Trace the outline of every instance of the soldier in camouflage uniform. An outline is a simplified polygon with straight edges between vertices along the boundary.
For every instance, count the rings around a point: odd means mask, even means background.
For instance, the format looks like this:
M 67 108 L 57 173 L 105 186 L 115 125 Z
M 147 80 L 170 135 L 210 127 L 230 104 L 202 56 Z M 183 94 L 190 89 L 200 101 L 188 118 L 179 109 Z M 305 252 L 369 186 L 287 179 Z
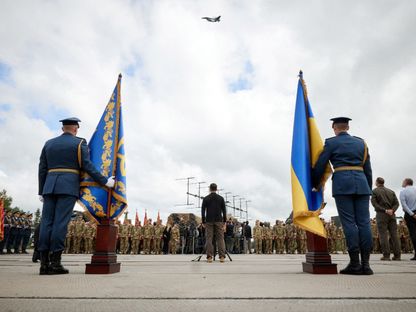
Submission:
M 156 225 L 154 228 L 154 248 L 155 254 L 161 254 L 162 246 L 162 241 L 164 229 L 165 227 L 162 225 L 161 220 L 158 220 Z
M 403 253 L 408 253 L 412 252 L 411 244 L 409 238 L 409 233 L 406 225 L 404 221 L 402 220 L 399 221 L 398 230 L 398 235 L 401 245 L 401 249 Z
M 298 247 L 298 254 L 305 254 L 306 252 L 306 231 L 303 229 L 299 227 L 297 227 L 297 241 Z
M 79 216 L 78 216 L 75 222 L 74 235 L 74 253 L 78 254 L 81 253 L 82 247 L 82 241 L 84 233 L 85 222 L 82 217 L 81 215 Z
M 296 233 L 296 229 L 292 223 L 288 223 L 286 226 L 286 236 L 288 253 L 291 254 L 295 254 L 296 248 L 297 248 Z
M 132 253 L 135 254 L 139 254 L 140 252 L 139 247 L 140 249 L 140 243 L 142 239 L 142 228 L 139 220 L 139 223 L 134 226 L 132 233 Z
M 127 252 L 128 254 L 132 253 L 132 239 L 135 229 L 134 224 L 133 226 L 132 222 L 130 218 L 128 221 L 128 247 Z
M 120 246 L 120 250 L 121 254 L 127 254 L 128 248 L 129 229 L 129 224 L 127 219 L 125 219 L 122 225 L 121 224 L 119 230 Z
M 337 228 L 334 222 L 332 221 L 330 222 L 326 222 L 325 227 L 327 236 L 328 248 L 328 252 L 331 253 L 335 253 L 336 247 L 336 234 Z
M 265 254 L 272 254 L 272 249 L 273 235 L 272 230 L 270 227 L 270 223 L 265 223 L 264 226 L 263 230 L 263 234 L 265 245 L 265 251 L 264 249 Z
M 83 238 L 84 236 L 84 241 L 85 253 L 89 254 L 93 252 L 93 242 L 95 235 L 96 229 L 94 225 L 91 221 L 90 221 L 85 224 L 84 233 Z
M 375 219 L 371 219 L 371 231 L 373 242 L 373 249 L 372 253 L 379 253 L 380 251 L 380 245 L 378 233 L 378 229 L 377 224 Z
M 180 230 L 178 224 L 175 224 L 172 229 L 171 234 L 170 243 L 169 241 L 170 247 L 170 251 L 172 254 L 176 254 L 177 249 L 180 238 Z
M 276 239 L 276 254 L 283 254 L 285 251 L 285 226 L 283 222 L 281 221 L 279 221 L 275 231 Z
M 339 232 L 340 230 L 342 240 L 341 241 L 341 250 L 343 254 L 347 254 L 347 247 L 345 235 L 343 229 L 341 225 L 339 228 Z
M 73 244 L 74 240 L 75 222 L 72 220 L 71 220 L 68 225 L 67 232 L 65 240 L 65 248 L 64 253 L 71 253 L 72 251 Z
M 143 226 L 143 248 L 144 254 L 150 254 L 151 250 L 150 251 L 151 246 L 151 242 L 153 231 L 153 227 L 149 221 Z
M 338 254 L 338 251 L 342 251 L 343 249 L 343 232 L 341 227 L 336 227 L 335 236 L 335 253 Z
M 261 254 L 262 252 L 262 245 L 263 233 L 263 229 L 260 225 L 259 219 L 258 221 L 257 219 L 254 227 L 253 230 L 253 235 L 255 242 L 255 249 L 257 254 Z
M 278 252 L 277 243 L 277 230 L 279 225 L 279 221 L 277 220 L 276 219 L 275 224 L 272 228 L 272 237 L 273 241 L 272 245 L 272 249 L 273 253 L 275 250 L 277 255 Z

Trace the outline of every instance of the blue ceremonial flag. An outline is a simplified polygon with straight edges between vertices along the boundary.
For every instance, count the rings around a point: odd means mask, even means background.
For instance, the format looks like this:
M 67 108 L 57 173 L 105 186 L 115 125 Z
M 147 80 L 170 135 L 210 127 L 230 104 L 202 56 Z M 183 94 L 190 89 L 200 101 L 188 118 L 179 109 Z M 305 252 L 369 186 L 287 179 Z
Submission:
M 88 145 L 90 152 L 90 159 L 105 177 L 115 176 L 115 185 L 113 189 L 101 186 L 92 180 L 88 174 L 83 173 L 81 179 L 81 186 L 79 202 L 94 219 L 98 222 L 103 219 L 117 219 L 127 207 L 126 188 L 126 177 L 125 162 L 124 139 L 121 104 L 120 99 L 121 74 L 120 73 L 116 86 L 94 133 Z
M 325 207 L 323 192 L 323 187 L 318 191 L 312 191 L 312 182 L 311 171 L 323 149 L 323 143 L 317 127 L 307 95 L 306 85 L 305 85 L 302 72 L 300 72 L 297 93 L 294 123 L 292 144 L 291 167 L 292 198 L 293 212 L 293 220 L 295 224 L 304 229 L 315 234 L 326 237 L 326 232 L 323 224 L 319 217 L 320 212 Z M 331 169 L 329 163 L 321 185 L 323 185 L 331 173 Z

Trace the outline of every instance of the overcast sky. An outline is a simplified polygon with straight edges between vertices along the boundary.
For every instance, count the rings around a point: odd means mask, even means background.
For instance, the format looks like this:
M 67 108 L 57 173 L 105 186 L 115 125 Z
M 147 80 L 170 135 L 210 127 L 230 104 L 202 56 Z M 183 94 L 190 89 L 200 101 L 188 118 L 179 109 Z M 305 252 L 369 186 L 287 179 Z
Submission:
M 186 203 L 186 182 L 175 179 L 193 176 L 196 181 L 215 182 L 226 191 L 249 200 L 249 218 L 268 220 L 287 217 L 291 210 L 290 157 L 298 70 L 303 69 L 313 111 L 323 138 L 333 136 L 328 118 L 345 115 L 352 118 L 351 133 L 367 139 L 375 177 L 384 176 L 387 186 L 399 191 L 403 177 L 416 177 L 415 104 L 416 41 L 414 37 L 416 2 L 410 1 L 115 1 L 10 1 L 0 3 L 0 188 L 5 188 L 20 208 L 33 211 L 40 206 L 37 196 L 37 171 L 40 152 L 45 140 L 60 134 L 59 119 L 75 115 L 83 121 L 78 135 L 89 140 L 109 99 L 119 73 L 123 74 L 121 93 L 124 117 L 128 201 L 131 214 L 137 209 L 142 220 L 145 208 L 154 219 L 159 209 L 163 218 L 173 212 L 193 212 L 199 214 L 199 210 L 176 205 Z M 326 218 L 337 214 L 328 183 L 326 197 L 328 205 L 324 212 Z M 208 23 L 200 17 L 222 15 L 220 23 Z M 197 192 L 197 185 L 191 185 L 191 192 Z

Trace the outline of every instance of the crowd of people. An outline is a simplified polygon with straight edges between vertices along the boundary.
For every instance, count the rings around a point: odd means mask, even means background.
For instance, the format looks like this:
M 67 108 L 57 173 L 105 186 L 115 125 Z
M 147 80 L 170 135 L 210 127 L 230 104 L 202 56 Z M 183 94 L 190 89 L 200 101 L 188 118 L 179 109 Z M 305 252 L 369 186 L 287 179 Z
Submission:
M 117 254 L 140 254 L 144 255 L 153 254 L 199 254 L 204 252 L 205 244 L 205 230 L 201 224 L 197 225 L 181 220 L 175 224 L 170 218 L 165 226 L 160 220 L 153 222 L 151 218 L 143 226 L 140 221 L 134 226 L 129 218 L 122 223 L 117 221 L 118 230 L 117 241 Z M 234 254 L 252 253 L 261 254 L 303 254 L 307 252 L 307 238 L 304 230 L 290 222 L 276 220 L 274 226 L 269 222 L 261 222 L 257 220 L 254 227 L 250 226 L 249 222 L 240 222 L 233 218 L 229 218 L 226 223 L 224 236 L 227 253 Z M 96 224 L 92 222 L 85 222 L 81 215 L 69 222 L 65 243 L 65 253 L 92 253 L 95 245 L 96 231 Z M 347 253 L 346 241 L 342 227 L 336 225 L 334 221 L 327 222 L 323 220 L 327 234 L 328 251 L 332 254 Z M 404 221 L 400 220 L 397 227 L 397 234 L 399 238 L 402 253 L 410 253 L 414 251 L 410 238 L 408 229 Z M 371 222 L 373 241 L 373 253 L 382 253 L 378 228 L 375 217 Z
M 163 225 L 160 219 L 154 223 L 150 218 L 144 226 L 139 222 L 134 226 L 129 218 L 122 223 L 118 220 L 117 253 L 122 254 L 196 254 L 203 253 L 205 245 L 205 230 L 202 226 L 180 220 L 176 224 L 169 218 L 167 224 Z M 257 220 L 253 229 L 248 221 L 242 222 L 230 217 L 226 223 L 224 238 L 227 252 L 233 254 L 249 253 L 266 254 L 303 254 L 307 252 L 306 232 L 292 223 L 279 220 L 272 226 L 270 222 L 261 222 Z M 34 231 L 33 227 L 32 214 L 6 208 L 4 219 L 5 238 L 0 242 L 0 254 L 6 253 L 10 254 L 27 253 L 31 236 Z M 97 225 L 93 222 L 84 220 L 83 215 L 79 214 L 69 223 L 65 241 L 65 253 L 79 254 L 84 253 L 89 254 L 94 252 Z M 336 225 L 334 221 L 327 222 L 323 220 L 327 234 L 328 251 L 333 254 L 347 252 L 345 237 L 342 227 Z M 401 253 L 413 253 L 413 246 L 408 228 L 404 220 L 399 220 L 396 231 Z M 380 225 L 374 217 L 371 221 L 371 229 L 373 240 L 373 253 L 383 253 L 382 242 L 379 231 Z M 394 249 L 394 243 L 389 235 L 390 250 Z

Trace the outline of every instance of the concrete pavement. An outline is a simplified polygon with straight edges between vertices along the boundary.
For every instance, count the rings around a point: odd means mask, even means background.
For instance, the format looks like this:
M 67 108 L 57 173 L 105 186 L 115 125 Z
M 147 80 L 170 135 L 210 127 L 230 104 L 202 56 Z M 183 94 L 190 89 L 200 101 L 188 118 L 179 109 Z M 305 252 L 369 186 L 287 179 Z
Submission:
M 403 255 L 403 262 L 382 262 L 379 255 L 372 256 L 371 265 L 376 274 L 372 276 L 314 275 L 301 272 L 304 255 L 232 255 L 234 261 L 223 263 L 191 262 L 195 255 L 165 255 L 135 256 L 131 255 L 119 256 L 118 260 L 122 263 L 121 272 L 113 275 L 84 275 L 85 264 L 90 261 L 90 255 L 63 255 L 63 263 L 70 271 L 70 275 L 50 276 L 38 276 L 38 265 L 31 262 L 31 255 L 1 255 L 0 260 L 0 311 L 113 311 L 119 309 L 127 311 L 197 311 L 242 311 L 323 311 L 335 309 L 342 311 L 409 311 L 416 310 L 416 262 L 408 260 L 411 255 Z M 333 261 L 338 264 L 338 269 L 343 268 L 348 260 L 346 255 L 333 255 Z

